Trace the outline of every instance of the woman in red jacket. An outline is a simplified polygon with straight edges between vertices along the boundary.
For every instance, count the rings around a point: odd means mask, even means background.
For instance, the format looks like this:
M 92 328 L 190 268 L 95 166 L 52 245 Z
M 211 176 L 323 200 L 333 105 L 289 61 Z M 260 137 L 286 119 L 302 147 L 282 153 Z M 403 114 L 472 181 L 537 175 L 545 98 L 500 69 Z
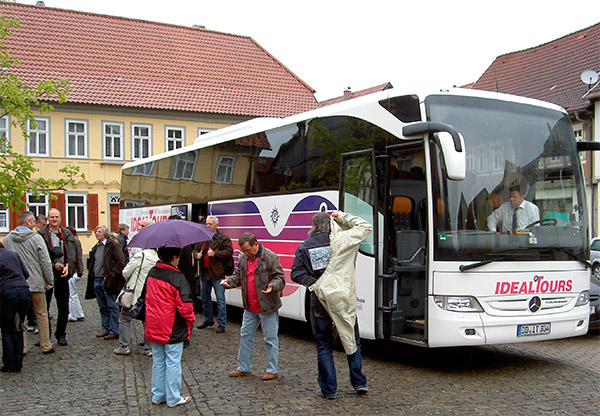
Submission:
M 146 340 L 151 343 L 153 358 L 152 381 L 152 404 L 166 403 L 170 407 L 186 404 L 191 400 L 190 396 L 181 397 L 181 359 L 184 341 L 189 338 L 195 317 L 193 307 L 193 300 L 190 294 L 190 288 L 185 276 L 177 267 L 182 253 L 182 248 L 159 248 L 158 253 L 160 260 L 149 272 L 146 282 L 145 295 L 145 332 Z

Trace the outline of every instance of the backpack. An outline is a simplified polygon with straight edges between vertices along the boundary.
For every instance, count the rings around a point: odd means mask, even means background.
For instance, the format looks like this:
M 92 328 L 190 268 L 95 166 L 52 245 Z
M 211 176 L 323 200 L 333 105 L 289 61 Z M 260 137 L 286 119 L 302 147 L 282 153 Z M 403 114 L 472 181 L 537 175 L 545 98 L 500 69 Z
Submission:
M 233 256 L 229 256 L 224 262 L 224 273 L 227 277 L 228 276 L 232 275 L 234 271 L 234 267 Z

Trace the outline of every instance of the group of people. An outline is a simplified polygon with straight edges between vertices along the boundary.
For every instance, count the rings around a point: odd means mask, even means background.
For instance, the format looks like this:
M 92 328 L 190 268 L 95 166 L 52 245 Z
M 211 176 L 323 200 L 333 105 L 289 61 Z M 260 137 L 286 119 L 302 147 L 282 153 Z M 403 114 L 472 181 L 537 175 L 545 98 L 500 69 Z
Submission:
M 93 230 L 97 241 L 87 258 L 88 280 L 85 299 L 96 299 L 100 310 L 102 329 L 96 336 L 106 339 L 119 339 L 119 347 L 113 351 L 120 355 L 130 354 L 130 308 L 142 297 L 145 305 L 144 344 L 148 355 L 153 357 L 152 390 L 152 404 L 165 403 L 171 407 L 189 403 L 191 396 L 181 396 L 181 358 L 184 344 L 189 342 L 194 320 L 194 289 L 181 269 L 187 248 L 131 249 L 127 247 L 128 229 L 120 229 L 119 239 L 112 239 L 106 227 L 101 225 Z M 339 332 L 347 355 L 352 385 L 357 393 L 367 393 L 367 380 L 362 371 L 360 345 L 356 315 L 354 268 L 359 244 L 371 231 L 371 225 L 357 216 L 335 211 L 332 215 L 321 213 L 314 216 L 309 238 L 298 247 L 291 274 L 292 280 L 306 286 L 311 292 L 311 313 L 314 319 L 317 344 L 319 396 L 329 399 L 335 399 L 337 386 L 333 357 L 332 327 L 334 322 Z M 57 303 L 58 315 L 55 335 L 60 345 L 66 345 L 66 326 L 69 319 L 69 278 L 75 273 L 81 278 L 83 265 L 78 263 L 79 254 L 73 233 L 60 225 L 61 217 L 58 210 L 51 209 L 48 216 L 49 225 L 34 233 L 33 213 L 25 211 L 19 215 L 19 226 L 3 240 L 10 245 L 0 251 L 2 310 L 3 371 L 19 371 L 22 365 L 23 337 L 18 322 L 22 323 L 31 298 L 37 317 L 42 353 L 54 352 L 49 336 L 46 293 L 52 286 Z M 230 377 L 251 376 L 255 334 L 260 324 L 266 348 L 267 364 L 262 380 L 267 381 L 277 379 L 279 370 L 278 311 L 282 307 L 281 294 L 285 286 L 285 276 L 277 255 L 259 242 L 254 234 L 245 231 L 239 238 L 240 253 L 235 271 L 230 277 L 225 275 L 227 260 L 234 254 L 231 238 L 218 230 L 218 217 L 208 216 L 205 224 L 215 232 L 211 240 L 194 245 L 189 254 L 197 263 L 201 281 L 203 321 L 197 328 L 204 329 L 215 325 L 211 295 L 213 290 L 217 299 L 217 333 L 225 333 L 226 323 L 225 289 L 240 287 L 244 307 L 236 369 L 229 373 Z M 118 297 L 123 287 L 134 294 L 129 304 L 120 306 Z M 20 232 L 29 235 L 28 243 L 12 243 Z M 151 220 L 144 219 L 141 228 L 151 225 Z
M 33 309 L 39 337 L 38 345 L 44 354 L 51 354 L 55 352 L 50 336 L 51 326 L 49 315 L 50 302 L 54 294 L 58 312 L 54 335 L 59 345 L 67 346 L 66 331 L 69 315 L 69 304 L 73 302 L 75 315 L 74 320 L 83 318 L 79 299 L 70 295 L 69 280 L 74 274 L 81 276 L 83 269 L 81 257 L 81 246 L 75 235 L 68 229 L 61 226 L 62 217 L 57 209 L 53 208 L 48 211 L 48 217 L 41 216 L 35 217 L 31 211 L 21 211 L 18 216 L 18 226 L 4 238 L 0 250 L 0 300 L 3 355 L 3 372 L 21 372 L 25 347 L 23 331 L 25 318 L 30 307 Z

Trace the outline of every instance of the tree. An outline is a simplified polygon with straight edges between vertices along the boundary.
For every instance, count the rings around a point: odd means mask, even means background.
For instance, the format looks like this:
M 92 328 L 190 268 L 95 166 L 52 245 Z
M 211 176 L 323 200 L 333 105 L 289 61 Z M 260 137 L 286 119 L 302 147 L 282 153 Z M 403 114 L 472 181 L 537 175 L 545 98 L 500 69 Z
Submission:
M 12 29 L 21 27 L 19 20 L 6 18 L 0 11 L 0 97 L 1 101 L 0 118 L 10 114 L 11 125 L 20 129 L 26 141 L 30 140 L 27 125 L 35 126 L 34 111 L 41 113 L 53 111 L 52 102 L 65 103 L 70 83 L 66 79 L 41 81 L 35 86 L 26 85 L 12 70 L 18 66 L 19 60 L 11 56 L 3 41 L 12 34 Z M 27 191 L 37 196 L 59 190 L 63 190 L 78 177 L 84 178 L 83 174 L 79 175 L 79 166 L 68 165 L 60 169 L 61 177 L 57 179 L 33 178 L 37 170 L 34 166 L 32 158 L 13 151 L 12 147 L 6 137 L 0 137 L 0 203 L 4 206 L 18 209 L 24 207 L 23 196 Z

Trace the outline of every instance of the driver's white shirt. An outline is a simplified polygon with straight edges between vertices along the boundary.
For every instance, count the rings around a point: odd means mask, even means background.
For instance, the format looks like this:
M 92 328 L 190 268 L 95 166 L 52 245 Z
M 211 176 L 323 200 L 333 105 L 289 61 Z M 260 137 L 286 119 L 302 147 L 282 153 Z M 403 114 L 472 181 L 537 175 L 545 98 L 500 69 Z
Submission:
M 487 219 L 487 226 L 490 231 L 498 231 L 502 233 L 508 233 L 512 232 L 513 215 L 514 211 L 509 201 L 507 201 L 489 215 Z M 518 209 L 517 218 L 517 228 L 522 229 L 539 220 L 539 208 L 534 204 L 524 199 Z M 500 231 L 496 228 L 500 225 Z

